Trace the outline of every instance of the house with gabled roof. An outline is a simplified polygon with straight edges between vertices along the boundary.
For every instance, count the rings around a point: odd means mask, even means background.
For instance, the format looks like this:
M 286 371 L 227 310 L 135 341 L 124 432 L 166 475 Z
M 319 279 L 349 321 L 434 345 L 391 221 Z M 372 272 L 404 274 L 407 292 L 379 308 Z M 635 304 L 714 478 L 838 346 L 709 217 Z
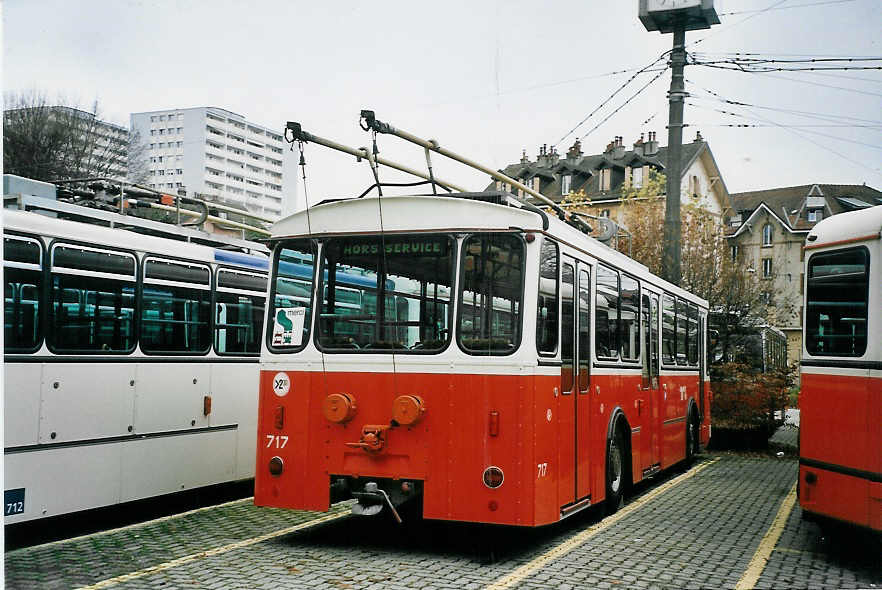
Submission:
M 583 155 L 581 142 L 577 140 L 562 158 L 554 147 L 542 146 L 535 160 L 531 160 L 524 152 L 519 162 L 506 166 L 502 172 L 559 203 L 569 195 L 583 192 L 589 203 L 583 209 L 588 213 L 620 220 L 622 189 L 640 188 L 647 182 L 651 171 L 664 172 L 667 166 L 668 148 L 659 145 L 654 132 L 650 132 L 646 141 L 643 135 L 635 142 L 630 150 L 626 149 L 621 136 L 616 136 L 601 154 Z M 700 205 L 724 219 L 731 213 L 729 195 L 718 166 L 707 142 L 698 132 L 694 141 L 682 145 L 681 197 L 684 203 L 692 199 L 698 199 Z M 499 180 L 488 185 L 487 190 L 512 190 Z
M 865 185 L 812 184 L 731 194 L 732 214 L 729 218 L 727 235 L 733 260 L 741 261 L 765 280 L 773 281 L 775 296 L 767 303 L 775 308 L 774 326 L 782 330 L 788 338 L 788 362 L 799 361 L 802 348 L 802 305 L 804 253 L 805 238 L 814 225 L 826 217 L 840 213 L 882 205 L 882 192 Z

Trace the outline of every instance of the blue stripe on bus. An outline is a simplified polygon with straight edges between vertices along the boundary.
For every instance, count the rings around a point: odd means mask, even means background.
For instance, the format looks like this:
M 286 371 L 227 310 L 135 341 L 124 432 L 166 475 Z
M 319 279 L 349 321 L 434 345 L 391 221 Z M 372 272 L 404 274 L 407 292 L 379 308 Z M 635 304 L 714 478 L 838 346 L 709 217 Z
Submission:
M 269 258 L 215 249 L 215 261 L 218 262 L 226 263 L 249 267 L 261 270 L 269 270 Z

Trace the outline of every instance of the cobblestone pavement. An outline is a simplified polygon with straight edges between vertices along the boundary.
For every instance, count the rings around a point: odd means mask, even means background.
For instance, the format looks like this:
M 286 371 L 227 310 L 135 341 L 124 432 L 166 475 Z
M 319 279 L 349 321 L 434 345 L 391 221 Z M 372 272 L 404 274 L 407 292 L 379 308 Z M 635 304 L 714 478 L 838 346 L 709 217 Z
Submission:
M 534 530 L 412 520 L 401 528 L 386 520 L 348 517 L 348 506 L 337 505 L 330 516 L 338 519 L 313 526 L 309 523 L 325 514 L 256 508 L 247 501 L 89 537 L 11 551 L 5 555 L 7 588 L 66 588 L 91 585 L 127 589 L 188 588 L 332 588 L 336 589 L 461 588 L 507 587 L 524 588 L 733 588 L 740 581 L 796 478 L 796 459 L 737 455 L 702 456 L 699 471 L 668 475 L 650 486 L 640 485 L 629 503 L 618 515 L 602 520 L 599 510 L 586 511 L 555 525 Z M 882 587 L 879 553 L 842 550 L 839 544 L 823 540 L 818 526 L 801 520 L 798 505 L 791 513 L 755 586 L 763 588 Z M 275 532 L 298 526 L 305 528 L 282 534 Z

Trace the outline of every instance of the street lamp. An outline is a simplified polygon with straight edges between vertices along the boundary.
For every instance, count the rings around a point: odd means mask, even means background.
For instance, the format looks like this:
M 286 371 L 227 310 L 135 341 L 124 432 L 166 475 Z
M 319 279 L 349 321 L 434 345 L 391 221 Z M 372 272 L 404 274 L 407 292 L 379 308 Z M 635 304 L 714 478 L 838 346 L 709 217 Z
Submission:
M 672 76 L 669 94 L 669 114 L 666 177 L 666 200 L 662 271 L 663 277 L 678 286 L 681 278 L 680 261 L 681 226 L 680 217 L 680 185 L 682 173 L 681 155 L 684 101 L 686 96 L 683 71 L 686 60 L 685 41 L 685 31 L 707 29 L 720 22 L 713 5 L 713 0 L 639 0 L 638 17 L 648 31 L 658 31 L 662 33 L 673 33 L 673 47 L 670 60 Z

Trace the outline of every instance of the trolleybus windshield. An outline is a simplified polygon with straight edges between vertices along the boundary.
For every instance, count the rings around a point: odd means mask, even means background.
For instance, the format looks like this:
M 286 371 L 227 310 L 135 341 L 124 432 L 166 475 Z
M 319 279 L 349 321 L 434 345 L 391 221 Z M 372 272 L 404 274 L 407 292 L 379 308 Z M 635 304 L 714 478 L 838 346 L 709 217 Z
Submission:
M 866 352 L 867 337 L 869 256 L 866 248 L 854 248 L 815 254 L 809 260 L 806 299 L 806 349 L 810 355 L 861 356 Z
M 318 346 L 326 351 L 351 352 L 355 351 L 384 352 L 402 351 L 425 352 L 439 351 L 447 346 L 450 336 L 451 290 L 455 265 L 455 242 L 451 236 L 440 234 L 365 236 L 330 239 L 322 249 L 322 277 L 318 292 L 322 294 L 321 309 L 318 327 Z

